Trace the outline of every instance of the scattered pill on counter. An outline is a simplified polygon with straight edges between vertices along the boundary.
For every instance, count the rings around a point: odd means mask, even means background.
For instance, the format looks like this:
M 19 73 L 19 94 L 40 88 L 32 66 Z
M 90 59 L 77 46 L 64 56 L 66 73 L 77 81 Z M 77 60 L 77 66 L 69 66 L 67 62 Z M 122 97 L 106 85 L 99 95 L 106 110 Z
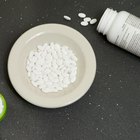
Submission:
M 97 19 L 93 18 L 95 19 L 90 20 L 90 24 L 95 24 L 97 21 Z
M 71 17 L 64 15 L 64 19 L 70 21 L 71 19 Z
M 90 22 L 91 20 L 91 18 L 89 17 L 85 17 L 83 20 L 87 22 Z
M 77 15 L 81 18 L 85 18 L 86 16 L 86 14 L 84 13 L 80 13 Z
M 37 47 L 37 51 L 31 51 L 27 59 L 27 61 L 26 68 L 28 76 L 33 86 L 37 87 L 42 90 L 42 92 L 48 93 L 49 92 L 56 92 L 62 90 L 67 87 L 69 86 L 69 84 L 73 83 L 76 81 L 77 69 L 77 62 L 78 60 L 73 51 L 66 46 L 62 46 L 56 43 L 52 43 L 54 42 L 47 44 L 46 42 L 44 45 L 40 45 Z
M 86 14 L 84 13 L 79 13 L 78 15 L 81 19 L 82 17 L 81 25 L 84 26 L 88 26 L 90 22 L 91 26 L 92 25 L 96 23 L 97 21 L 97 19 L 96 18 L 92 19 L 90 17 L 86 17 Z M 89 22 L 89 23 L 88 24 L 88 22 Z
M 91 26 L 92 25 L 96 23 L 97 21 L 97 19 L 95 18 L 91 19 L 90 17 L 86 17 L 86 14 L 84 13 L 78 13 L 78 18 L 79 16 L 82 20 L 80 24 L 82 25 L 80 26 L 88 26 L 90 22 Z M 72 20 L 71 19 L 71 17 L 64 15 L 64 19 L 68 21 Z

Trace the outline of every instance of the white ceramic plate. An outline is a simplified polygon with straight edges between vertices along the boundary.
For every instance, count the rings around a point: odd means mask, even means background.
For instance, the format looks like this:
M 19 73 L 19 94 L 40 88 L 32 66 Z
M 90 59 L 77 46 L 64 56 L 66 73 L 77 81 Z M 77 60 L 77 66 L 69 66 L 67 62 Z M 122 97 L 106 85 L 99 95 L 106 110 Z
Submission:
M 90 87 L 94 79 L 96 71 L 96 61 L 94 52 L 90 44 L 84 36 L 77 31 L 71 28 L 64 25 L 58 24 L 45 24 L 33 28 L 24 33 L 20 38 L 16 41 L 11 50 L 8 61 L 8 71 L 11 82 L 18 94 L 26 100 L 34 105 L 46 108 L 56 108 L 65 106 L 71 104 L 81 98 L 87 91 Z M 28 78 L 25 66 L 26 66 L 26 60 L 31 50 L 35 50 L 37 46 L 45 43 L 49 43 L 50 42 L 55 42 L 60 44 L 69 46 L 73 51 L 77 57 L 78 59 L 77 66 L 78 64 L 78 72 L 76 81 L 67 88 L 59 92 L 55 93 L 44 93 L 39 90 L 39 88 L 34 87 L 30 82 L 29 78 Z

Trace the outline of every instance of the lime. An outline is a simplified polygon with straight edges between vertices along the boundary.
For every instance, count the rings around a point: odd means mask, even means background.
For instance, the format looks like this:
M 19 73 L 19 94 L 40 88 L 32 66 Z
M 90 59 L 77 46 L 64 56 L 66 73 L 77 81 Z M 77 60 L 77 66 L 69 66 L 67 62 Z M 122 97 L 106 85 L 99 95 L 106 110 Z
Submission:
M 0 120 L 1 122 L 4 117 L 6 113 L 7 107 L 5 98 L 0 94 Z

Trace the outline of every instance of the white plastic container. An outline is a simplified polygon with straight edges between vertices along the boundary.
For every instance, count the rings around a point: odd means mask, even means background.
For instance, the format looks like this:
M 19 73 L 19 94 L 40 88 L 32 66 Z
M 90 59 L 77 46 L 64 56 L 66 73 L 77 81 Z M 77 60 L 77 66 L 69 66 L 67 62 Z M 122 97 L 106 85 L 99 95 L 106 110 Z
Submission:
M 99 32 L 104 34 L 102 35 L 106 35 L 108 40 L 109 41 L 114 44 L 134 54 L 138 56 L 140 56 L 140 19 L 137 17 L 129 13 L 124 11 L 118 12 L 111 9 L 107 8 L 102 17 L 98 25 L 97 30 Z

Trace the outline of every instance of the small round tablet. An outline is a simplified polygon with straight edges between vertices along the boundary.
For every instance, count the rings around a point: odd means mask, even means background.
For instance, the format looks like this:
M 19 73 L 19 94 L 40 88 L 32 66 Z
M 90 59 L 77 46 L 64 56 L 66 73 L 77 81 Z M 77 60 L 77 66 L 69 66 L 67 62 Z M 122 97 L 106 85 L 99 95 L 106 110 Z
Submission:
M 64 15 L 64 19 L 70 21 L 72 19 L 68 16 Z
M 95 24 L 97 22 L 97 18 L 96 20 L 95 18 L 91 20 L 90 23 L 91 24 Z
M 79 13 L 78 16 L 81 18 L 85 18 L 86 16 L 87 15 L 83 13 Z
M 83 26 L 87 26 L 88 24 L 88 22 L 84 21 L 82 21 L 81 24 Z
M 90 17 L 86 17 L 85 19 L 84 17 L 84 21 L 89 22 L 91 21 L 91 18 Z

